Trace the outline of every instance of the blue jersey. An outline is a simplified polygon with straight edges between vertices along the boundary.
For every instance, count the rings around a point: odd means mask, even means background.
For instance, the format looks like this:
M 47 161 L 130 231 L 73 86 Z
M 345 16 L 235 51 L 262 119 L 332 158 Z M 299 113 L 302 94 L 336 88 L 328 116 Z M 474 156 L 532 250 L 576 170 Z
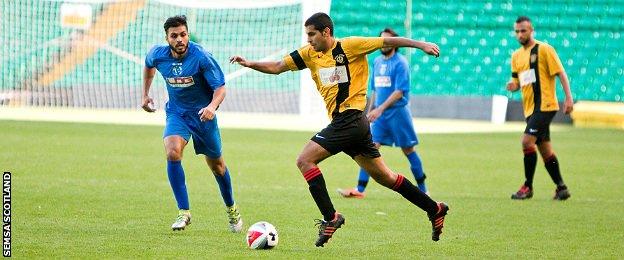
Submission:
M 371 87 L 374 91 L 375 97 L 374 107 L 377 107 L 384 103 L 395 90 L 399 90 L 403 92 L 403 97 L 395 102 L 390 108 L 407 106 L 409 98 L 409 81 L 410 83 L 409 67 L 406 59 L 400 53 L 396 53 L 387 60 L 382 54 L 374 60 L 373 76 L 370 82 Z
M 158 45 L 153 47 L 146 56 L 145 62 L 145 66 L 149 68 L 156 68 L 163 77 L 166 83 L 169 99 L 165 110 L 169 112 L 184 113 L 190 111 L 197 111 L 202 108 L 207 106 L 212 100 L 214 90 L 225 84 L 224 75 L 219 65 L 212 55 L 199 45 L 193 42 L 189 42 L 187 55 L 181 59 L 173 58 L 169 45 Z

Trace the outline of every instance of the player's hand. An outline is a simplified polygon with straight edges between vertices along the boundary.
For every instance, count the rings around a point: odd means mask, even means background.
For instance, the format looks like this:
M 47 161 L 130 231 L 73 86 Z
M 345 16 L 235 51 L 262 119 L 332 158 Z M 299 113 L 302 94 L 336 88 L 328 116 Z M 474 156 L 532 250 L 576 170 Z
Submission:
M 440 53 L 440 49 L 439 48 L 435 43 L 425 42 L 424 45 L 421 50 L 426 53 L 433 56 L 438 57 L 439 57 Z
M 516 83 L 512 81 L 511 81 L 507 83 L 506 88 L 509 91 L 514 92 L 518 90 L 519 89 L 519 85 Z
M 230 64 L 237 63 L 245 67 L 249 67 L 249 63 L 248 62 L 244 57 L 235 55 L 235 56 L 230 57 Z
M 213 107 L 209 105 L 209 106 L 203 108 L 199 110 L 198 115 L 200 116 L 200 120 L 203 122 L 214 119 L 214 118 L 216 114 L 216 108 Z
M 152 98 L 148 96 L 144 96 L 142 100 L 142 107 L 146 112 L 150 112 L 151 113 L 156 111 L 157 110 L 153 108 L 154 103 Z
M 570 114 L 573 110 L 573 103 L 572 99 L 565 99 L 564 104 L 564 110 L 565 114 Z
M 373 122 L 384 112 L 377 108 L 370 110 L 369 113 L 368 112 L 367 117 L 368 121 L 372 123 Z

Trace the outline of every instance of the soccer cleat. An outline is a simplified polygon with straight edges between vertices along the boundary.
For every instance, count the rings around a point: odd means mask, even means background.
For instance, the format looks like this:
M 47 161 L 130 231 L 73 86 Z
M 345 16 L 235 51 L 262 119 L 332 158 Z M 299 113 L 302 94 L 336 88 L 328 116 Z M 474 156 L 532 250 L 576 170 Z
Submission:
M 365 193 L 364 192 L 360 192 L 356 189 L 351 188 L 353 189 L 337 189 L 338 194 L 345 198 L 356 198 L 361 199 L 365 197 Z
M 336 212 L 333 220 L 329 221 L 321 220 L 316 218 L 316 224 L 319 230 L 319 236 L 315 244 L 317 248 L 318 247 L 323 247 L 333 235 L 335 231 L 339 228 L 345 223 L 345 219 L 342 214 Z
M 173 231 L 184 230 L 186 226 L 190 225 L 191 223 L 191 215 L 189 211 L 185 211 L 181 210 L 180 211 L 175 221 L 172 225 L 171 227 Z
M 242 229 L 243 222 L 240 214 L 238 208 L 237 204 L 235 204 L 230 207 L 227 207 L 226 211 L 228 216 L 229 228 L 231 232 L 236 233 L 240 232 Z
M 523 185 L 516 193 L 512 194 L 511 199 L 517 200 L 521 200 L 528 199 L 532 198 L 533 194 L 532 188 L 529 187 L 525 185 Z
M 557 188 L 555 192 L 555 194 L 553 198 L 555 200 L 563 200 L 561 201 L 568 199 L 571 195 L 568 190 L 567 187 L 563 187 L 565 188 Z
M 438 241 L 442 232 L 442 230 L 445 218 L 449 209 L 448 205 L 442 202 L 438 202 L 437 205 L 437 210 L 435 214 L 428 214 L 429 220 L 431 221 L 432 225 L 432 240 L 434 241 Z

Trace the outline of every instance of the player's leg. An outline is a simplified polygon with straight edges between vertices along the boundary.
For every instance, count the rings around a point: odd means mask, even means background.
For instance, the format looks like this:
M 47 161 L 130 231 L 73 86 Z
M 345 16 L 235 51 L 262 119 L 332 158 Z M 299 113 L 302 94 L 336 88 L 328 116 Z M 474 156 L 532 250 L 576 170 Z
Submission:
M 353 131 L 353 140 L 350 140 L 351 145 L 342 150 L 352 157 L 360 166 L 366 170 L 375 181 L 388 188 L 392 189 L 400 194 L 409 201 L 426 212 L 432 224 L 432 240 L 438 241 L 443 227 L 445 217 L 449 209 L 447 205 L 443 203 L 437 203 L 415 186 L 403 176 L 392 172 L 386 165 L 381 157 L 379 151 L 373 142 L 369 126 L 366 119 L 362 117 Z
M 538 117 L 535 113 L 527 118 L 527 125 L 521 140 L 524 157 L 523 160 L 524 168 L 525 182 L 516 193 L 512 194 L 511 198 L 517 200 L 522 200 L 532 198 L 533 194 L 533 180 L 537 163 L 537 156 L 536 143 L 538 140 L 537 134 L 538 134 Z
M 334 219 L 335 210 L 328 194 L 323 176 L 318 166 L 318 163 L 332 155 L 330 152 L 314 141 L 309 141 L 304 147 L 296 160 L 296 164 L 309 186 L 309 190 L 312 196 L 323 216 L 326 221 Z
M 242 229 L 243 222 L 238 206 L 235 202 L 233 195 L 233 190 L 229 170 L 226 166 L 224 160 L 222 156 L 218 158 L 211 158 L 205 155 L 205 159 L 214 176 L 217 183 L 224 203 L 226 207 L 226 211 L 228 218 L 229 227 L 230 231 L 235 232 L 240 232 Z
M 166 117 L 166 123 L 163 135 L 163 139 L 167 160 L 167 169 L 168 179 L 178 206 L 179 211 L 176 219 L 172 226 L 172 230 L 182 230 L 191 223 L 190 205 L 185 180 L 185 175 L 181 161 L 183 157 L 183 151 L 190 137 L 190 133 L 183 119 L 178 115 L 168 113 Z
M 181 163 L 183 150 L 187 142 L 185 139 L 177 135 L 171 135 L 164 138 L 164 142 L 167 158 L 167 169 L 168 179 L 178 206 L 179 212 L 175 221 L 172 225 L 172 230 L 183 230 L 191 221 L 190 207 L 187 189 L 185 181 L 185 174 Z
M 323 220 L 318 220 L 317 223 L 319 226 L 319 236 L 315 244 L 318 247 L 322 247 L 332 237 L 334 232 L 344 224 L 345 220 L 343 216 L 335 210 L 328 193 L 322 173 L 318 167 L 318 163 L 332 155 L 333 154 L 315 141 L 321 136 L 326 139 L 323 130 L 308 142 L 299 155 L 296 162 L 297 166 L 304 177 L 309 186 L 309 190 L 316 204 L 323 216 Z
M 390 131 L 390 134 L 394 140 L 394 142 L 397 146 L 401 147 L 402 151 L 409 161 L 411 171 L 415 179 L 419 189 L 427 194 L 427 188 L 425 184 L 425 176 L 421 160 L 414 148 L 419 142 L 414 128 L 410 111 L 407 107 L 401 107 L 394 110 L 391 117 L 387 119 Z
M 438 241 L 443 227 L 445 217 L 449 209 L 447 205 L 441 202 L 436 202 L 411 183 L 408 179 L 401 175 L 393 172 L 388 168 L 380 156 L 375 157 L 369 156 L 366 154 L 361 154 L 353 157 L 354 160 L 363 168 L 367 171 L 374 180 L 380 184 L 397 192 L 413 204 L 417 206 L 426 212 L 432 224 L 432 240 Z
M 202 122 L 197 118 L 193 119 L 195 125 L 191 127 L 194 147 L 196 154 L 201 154 L 205 155 L 205 160 L 216 180 L 224 203 L 226 207 L 226 211 L 228 218 L 228 223 L 230 231 L 235 232 L 241 232 L 243 223 L 237 204 L 234 201 L 232 184 L 230 174 L 222 155 L 222 146 L 220 134 L 217 123 L 217 117 L 212 120 Z
M 428 192 L 425 182 L 426 176 L 423 171 L 422 162 L 414 147 L 401 147 L 402 151 L 407 158 L 410 164 L 410 169 L 417 183 L 419 189 L 425 193 L 429 193 Z
M 555 193 L 553 199 L 558 200 L 565 200 L 569 198 L 570 194 L 567 187 L 564 182 L 561 175 L 560 170 L 559 163 L 551 144 L 549 126 L 551 121 L 554 116 L 555 112 L 544 112 L 543 124 L 540 129 L 542 133 L 540 140 L 537 145 L 540 153 L 544 161 L 545 167 L 556 187 Z

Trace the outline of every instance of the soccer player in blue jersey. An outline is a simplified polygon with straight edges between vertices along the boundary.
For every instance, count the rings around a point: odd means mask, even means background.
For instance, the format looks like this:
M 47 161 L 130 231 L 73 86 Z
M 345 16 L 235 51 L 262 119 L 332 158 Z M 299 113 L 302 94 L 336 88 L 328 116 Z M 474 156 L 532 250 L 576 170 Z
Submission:
M 142 107 L 146 112 L 154 112 L 153 100 L 149 95 L 150 86 L 157 69 L 166 81 L 169 100 L 166 104 L 166 123 L 163 136 L 167 162 L 167 168 L 168 178 L 177 202 L 179 213 L 172 226 L 172 230 L 182 230 L 191 223 L 191 218 L 188 194 L 185 182 L 185 175 L 181 162 L 183 151 L 189 140 L 192 136 L 196 154 L 203 154 L 208 165 L 215 177 L 220 189 L 221 195 L 226 206 L 229 222 L 229 227 L 232 232 L 240 232 L 242 228 L 242 220 L 237 205 L 234 200 L 230 175 L 223 158 L 221 148 L 221 140 L 217 122 L 216 110 L 224 99 L 226 90 L 223 72 L 217 62 L 209 52 L 199 45 L 189 40 L 188 28 L 185 16 L 175 16 L 167 19 L 164 25 L 168 45 L 156 45 L 147 54 L 143 76 L 144 86 L 143 90 Z
M 382 56 L 377 57 L 374 62 L 373 73 L 373 78 L 370 82 L 371 89 L 374 91 L 370 102 L 372 106 L 366 117 L 371 123 L 372 139 L 378 149 L 380 145 L 391 146 L 395 145 L 400 147 L 410 163 L 410 168 L 420 190 L 427 193 L 422 163 L 414 148 L 418 143 L 418 139 L 415 133 L 409 108 L 409 85 L 410 81 L 409 66 L 406 59 L 397 51 L 398 47 L 386 47 L 380 49 Z M 364 191 L 368 183 L 370 176 L 362 167 L 359 174 L 357 187 L 353 189 L 337 189 L 340 195 L 347 198 L 363 198 L 365 195 Z M 397 33 L 389 27 L 380 32 L 380 37 L 398 37 Z

